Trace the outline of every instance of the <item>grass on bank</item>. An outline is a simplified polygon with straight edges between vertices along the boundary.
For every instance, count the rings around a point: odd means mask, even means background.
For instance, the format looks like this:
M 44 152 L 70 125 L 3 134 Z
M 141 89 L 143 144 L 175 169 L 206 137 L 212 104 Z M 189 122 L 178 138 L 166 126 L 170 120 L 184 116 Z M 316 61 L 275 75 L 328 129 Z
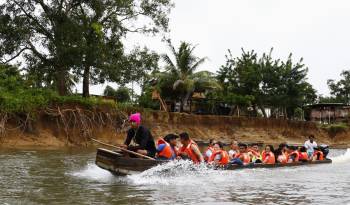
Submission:
M 55 91 L 44 89 L 28 89 L 24 90 L 20 89 L 13 92 L 6 91 L 0 92 L 0 112 L 13 113 L 28 113 L 37 110 L 45 108 L 51 106 L 72 105 L 72 106 L 76 105 L 84 107 L 88 109 L 101 106 L 101 107 L 116 108 L 116 104 L 114 100 L 105 99 L 98 97 L 94 97 L 84 98 L 79 95 L 59 96 Z

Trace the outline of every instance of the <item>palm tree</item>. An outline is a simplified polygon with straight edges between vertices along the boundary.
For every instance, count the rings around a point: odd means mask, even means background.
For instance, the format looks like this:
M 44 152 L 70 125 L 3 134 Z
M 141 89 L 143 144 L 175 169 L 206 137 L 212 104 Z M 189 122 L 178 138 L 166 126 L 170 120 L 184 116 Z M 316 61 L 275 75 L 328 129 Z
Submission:
M 193 52 L 196 47 L 190 44 L 185 42 L 181 42 L 180 46 L 177 51 L 169 40 L 168 45 L 174 60 L 170 56 L 166 54 L 162 55 L 162 59 L 166 62 L 166 70 L 175 80 L 172 86 L 174 91 L 180 91 L 180 96 L 178 96 L 180 100 L 180 111 L 183 111 L 183 106 L 186 105 L 189 99 L 195 90 L 198 85 L 204 85 L 209 88 L 213 84 L 206 86 L 213 81 L 203 82 L 209 79 L 209 72 L 200 72 L 196 73 L 197 68 L 204 63 L 207 58 L 199 58 L 194 55 Z M 202 78 L 206 76 L 208 78 Z

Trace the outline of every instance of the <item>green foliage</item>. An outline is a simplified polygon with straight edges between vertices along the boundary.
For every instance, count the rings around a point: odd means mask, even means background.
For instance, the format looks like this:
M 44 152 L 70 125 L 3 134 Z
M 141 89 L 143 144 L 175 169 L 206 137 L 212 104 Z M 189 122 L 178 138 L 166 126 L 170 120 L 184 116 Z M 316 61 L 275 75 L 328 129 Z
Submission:
M 230 51 L 226 57 L 226 64 L 222 66 L 218 72 L 217 78 L 223 88 L 221 96 L 223 101 L 227 101 L 228 96 L 233 95 L 230 97 L 232 103 L 241 101 L 238 99 L 243 99 L 243 102 L 250 104 L 254 107 L 260 108 L 265 117 L 264 107 L 267 106 L 277 108 L 284 108 L 288 117 L 292 117 L 294 113 L 294 109 L 313 102 L 317 99 L 316 92 L 309 83 L 306 82 L 307 78 L 307 69 L 302 62 L 302 59 L 296 63 L 293 63 L 291 54 L 286 61 L 281 61 L 280 59 L 274 60 L 271 58 L 272 48 L 269 54 L 264 53 L 260 59 L 254 51 L 246 52 L 242 49 L 242 56 L 238 58 L 234 58 Z
M 110 86 L 106 86 L 105 90 L 104 91 L 104 95 L 107 96 L 115 97 L 118 103 L 130 102 L 131 100 L 131 90 L 129 88 L 121 86 L 117 89 L 116 90 Z
M 330 90 L 331 96 L 332 97 L 320 99 L 326 102 L 326 100 L 329 101 L 348 104 L 350 103 L 350 70 L 344 70 L 343 72 L 342 70 L 341 77 L 342 77 L 338 82 L 334 80 L 328 80 L 327 83 Z
M 0 7 L 0 60 L 7 63 L 17 58 L 23 59 L 26 72 L 29 78 L 33 80 L 32 86 L 39 88 L 55 88 L 61 96 L 67 94 L 73 83 L 78 82 L 79 78 L 83 77 L 83 96 L 89 96 L 89 84 L 101 83 L 107 80 L 122 83 L 130 80 L 127 71 L 133 70 L 136 74 L 144 68 L 151 69 L 148 63 L 144 66 L 134 65 L 149 61 L 150 58 L 154 59 L 154 53 L 139 49 L 136 49 L 129 54 L 125 53 L 123 38 L 129 33 L 154 34 L 168 31 L 168 15 L 173 5 L 171 0 L 143 0 L 135 1 L 125 0 L 117 1 L 113 0 L 69 1 L 64 0 L 60 1 L 37 1 L 18 0 L 14 1 L 5 1 Z M 141 56 L 145 61 L 141 61 L 134 56 Z M 133 76 L 133 80 L 138 80 L 141 76 Z M 136 67 L 140 69 L 137 72 Z
M 159 101 L 156 101 L 152 99 L 152 93 L 153 89 L 150 87 L 145 87 L 145 88 L 142 93 L 138 100 L 139 106 L 145 108 L 158 109 L 159 109 L 160 106 Z

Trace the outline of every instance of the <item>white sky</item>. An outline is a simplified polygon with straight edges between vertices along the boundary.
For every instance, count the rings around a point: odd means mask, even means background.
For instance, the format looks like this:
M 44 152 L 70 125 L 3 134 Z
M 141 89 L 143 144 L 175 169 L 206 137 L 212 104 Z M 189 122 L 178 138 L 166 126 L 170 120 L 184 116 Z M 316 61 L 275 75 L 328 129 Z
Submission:
M 234 56 L 240 56 L 242 47 L 246 50 L 254 50 L 261 54 L 274 47 L 273 57 L 285 59 L 291 51 L 295 59 L 304 58 L 304 62 L 309 68 L 309 82 L 317 89 L 320 94 L 328 94 L 327 79 L 339 79 L 339 75 L 342 70 L 350 69 L 350 29 L 349 25 L 350 15 L 350 1 L 343 0 L 237 0 L 175 0 L 175 6 L 170 15 L 170 31 L 169 35 L 174 45 L 178 46 L 181 40 L 197 45 L 195 54 L 200 57 L 207 56 L 210 60 L 203 65 L 199 70 L 209 70 L 215 73 L 225 62 L 225 55 L 230 48 Z M 145 45 L 161 54 L 169 51 L 160 37 L 148 37 L 132 35 L 128 37 L 127 43 L 130 48 L 134 45 Z M 91 93 L 101 94 L 105 85 L 91 86 Z

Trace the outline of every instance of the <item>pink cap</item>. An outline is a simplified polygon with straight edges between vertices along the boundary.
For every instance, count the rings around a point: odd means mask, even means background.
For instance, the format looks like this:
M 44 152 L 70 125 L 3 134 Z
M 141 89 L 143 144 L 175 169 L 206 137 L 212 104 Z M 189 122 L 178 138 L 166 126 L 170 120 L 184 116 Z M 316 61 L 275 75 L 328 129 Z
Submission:
M 129 122 L 130 121 L 136 122 L 136 124 L 140 125 L 141 121 L 141 114 L 139 113 L 134 113 L 136 114 L 131 114 L 129 118 Z

